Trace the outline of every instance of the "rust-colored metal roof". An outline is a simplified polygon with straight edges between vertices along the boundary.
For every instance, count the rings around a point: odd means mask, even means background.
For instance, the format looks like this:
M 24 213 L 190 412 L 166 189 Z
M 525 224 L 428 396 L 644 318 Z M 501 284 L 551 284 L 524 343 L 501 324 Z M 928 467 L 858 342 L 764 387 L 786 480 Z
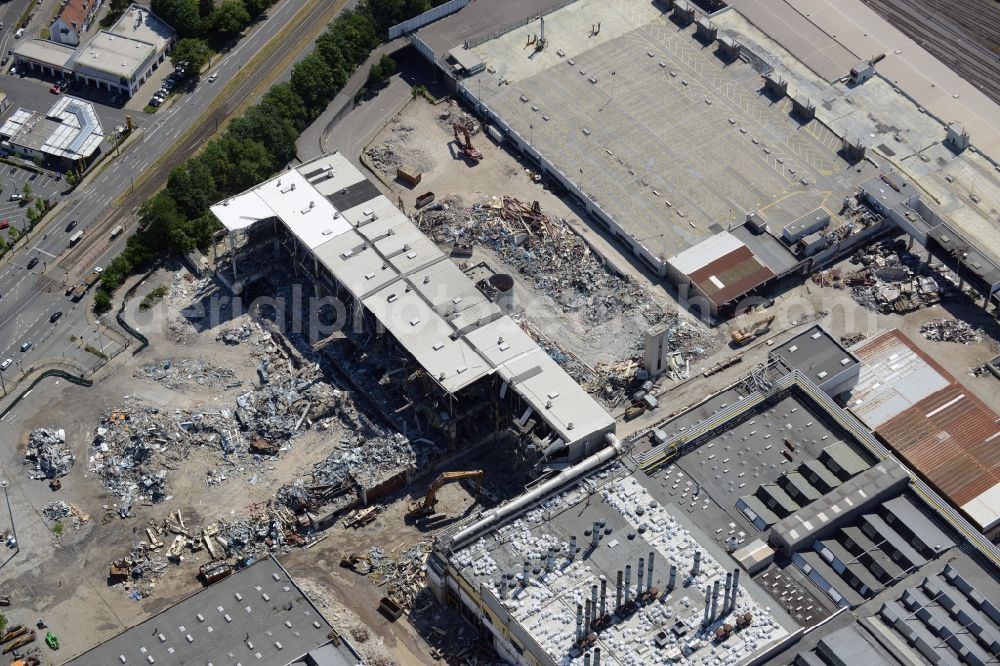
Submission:
M 741 246 L 691 273 L 688 277 L 716 306 L 721 306 L 753 289 L 776 275 L 758 259 L 747 246 Z
M 927 395 L 882 423 L 876 430 L 879 436 L 914 469 L 919 472 L 942 494 L 960 508 L 1000 483 L 1000 427 L 997 414 L 897 329 L 870 340 L 854 350 L 859 358 L 867 362 L 878 355 L 879 350 L 894 338 L 908 347 L 925 364 L 947 380 L 947 385 Z
M 74 28 L 77 33 L 81 33 L 89 12 L 92 8 L 95 0 L 69 0 L 63 8 L 59 15 L 67 24 Z

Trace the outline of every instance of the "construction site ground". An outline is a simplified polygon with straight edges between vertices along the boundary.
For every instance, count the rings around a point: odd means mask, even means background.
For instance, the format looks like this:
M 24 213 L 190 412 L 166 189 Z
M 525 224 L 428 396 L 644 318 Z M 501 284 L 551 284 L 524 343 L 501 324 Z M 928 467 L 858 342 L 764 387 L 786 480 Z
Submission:
M 180 513 L 188 528 L 238 518 L 271 499 L 280 485 L 309 473 L 313 464 L 327 456 L 339 439 L 335 426 L 321 432 L 313 429 L 291 440 L 278 456 L 254 467 L 224 460 L 218 447 L 191 447 L 169 471 L 169 497 L 160 503 L 134 502 L 129 519 L 119 518 L 120 499 L 104 489 L 98 474 L 88 471 L 88 456 L 102 412 L 129 404 L 152 404 L 162 411 L 216 411 L 259 382 L 247 342 L 232 346 L 216 339 L 220 331 L 252 323 L 246 314 L 200 331 L 180 313 L 191 302 L 197 281 L 181 269 L 154 274 L 142 284 L 125 313 L 150 340 L 148 348 L 120 363 L 112 363 L 89 389 L 58 380 L 45 381 L 0 424 L 6 445 L 0 455 L 0 466 L 11 513 L 0 516 L 3 531 L 16 537 L 17 549 L 9 546 L 0 566 L 0 594 L 11 596 L 12 604 L 4 611 L 10 623 L 32 625 L 40 616 L 60 638 L 62 650 L 52 655 L 42 646 L 43 663 L 59 663 L 199 590 L 198 567 L 210 560 L 205 550 L 184 553 L 181 564 L 171 563 L 159 577 L 127 584 L 109 584 L 109 564 L 127 554 L 134 543 L 147 540 L 146 525 Z M 338 522 L 307 548 L 278 549 L 274 551 L 331 619 L 376 664 L 434 663 L 428 642 L 421 638 L 405 615 L 393 624 L 376 610 L 384 590 L 353 571 L 338 567 L 342 554 L 380 547 L 388 558 L 430 540 L 436 531 L 478 507 L 464 485 L 452 484 L 440 490 L 437 511 L 449 517 L 426 530 L 403 520 L 409 500 L 426 492 L 426 481 L 391 496 L 374 522 L 353 531 Z M 55 492 L 45 480 L 32 480 L 24 456 L 28 434 L 35 428 L 66 429 L 66 444 L 77 460 Z M 60 519 L 61 529 L 43 515 L 43 507 L 59 499 L 74 508 L 73 516 Z M 162 284 L 171 287 L 167 296 L 144 313 L 136 307 L 144 296 Z M 149 367 L 164 367 L 167 361 L 179 371 L 160 381 L 149 376 Z M 450 460 L 453 469 L 481 467 L 482 460 Z M 442 613 L 440 606 L 425 603 L 427 613 Z M 224 377 L 229 389 L 212 378 L 217 371 Z M 461 627 L 448 630 L 459 636 Z M 488 467 L 486 486 L 493 474 Z

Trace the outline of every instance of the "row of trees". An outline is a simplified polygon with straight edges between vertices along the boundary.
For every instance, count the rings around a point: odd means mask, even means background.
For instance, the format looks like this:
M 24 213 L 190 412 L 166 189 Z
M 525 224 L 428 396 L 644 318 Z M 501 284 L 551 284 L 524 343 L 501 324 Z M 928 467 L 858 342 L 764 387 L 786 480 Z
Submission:
M 218 228 L 218 223 L 207 209 L 212 203 L 245 190 L 274 174 L 294 158 L 296 141 L 300 134 L 326 107 L 372 50 L 383 40 L 388 27 L 440 4 L 441 0 L 361 0 L 355 9 L 342 12 L 317 40 L 315 50 L 294 66 L 290 81 L 274 85 L 258 104 L 247 109 L 243 116 L 233 120 L 226 132 L 208 143 L 201 153 L 188 159 L 172 171 L 165 188 L 140 207 L 140 231 L 129 238 L 126 248 L 104 270 L 100 289 L 95 300 L 95 310 L 104 311 L 110 307 L 110 295 L 132 272 L 165 256 L 207 247 L 211 236 Z M 379 67 L 390 68 L 387 61 Z
M 223 0 L 217 4 L 214 0 L 152 0 L 150 7 L 154 13 L 171 25 L 181 38 L 207 38 L 215 36 L 229 38 L 238 34 L 254 20 L 261 16 L 268 7 L 273 4 L 273 0 Z

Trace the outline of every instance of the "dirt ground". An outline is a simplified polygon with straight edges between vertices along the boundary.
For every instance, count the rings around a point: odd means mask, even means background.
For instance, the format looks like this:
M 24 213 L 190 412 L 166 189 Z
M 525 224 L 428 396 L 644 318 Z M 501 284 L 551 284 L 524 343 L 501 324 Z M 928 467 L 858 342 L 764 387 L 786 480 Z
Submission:
M 0 452 L 0 468 L 11 513 L 0 514 L 0 525 L 9 533 L 12 520 L 19 550 L 9 548 L 0 567 L 0 592 L 13 598 L 5 612 L 11 624 L 31 624 L 41 616 L 63 643 L 58 655 L 41 646 L 43 663 L 58 664 L 198 590 L 197 567 L 210 559 L 205 552 L 188 553 L 180 564 L 172 564 L 151 585 L 150 596 L 134 600 L 128 594 L 141 586 L 108 584 L 109 563 L 127 554 L 133 543 L 146 540 L 145 526 L 180 511 L 187 526 L 206 525 L 220 519 L 238 518 L 270 499 L 281 484 L 309 474 L 313 463 L 325 457 L 340 438 L 335 430 L 311 431 L 292 439 L 278 457 L 256 466 L 226 461 L 217 447 L 194 447 L 169 475 L 169 498 L 158 504 L 136 503 L 128 520 L 117 516 L 118 498 L 107 493 L 96 473 L 89 471 L 88 451 L 103 412 L 127 400 L 169 410 L 212 411 L 234 403 L 235 397 L 255 385 L 257 360 L 246 343 L 231 346 L 215 339 L 220 330 L 248 322 L 248 315 L 199 332 L 178 313 L 190 301 L 194 283 L 181 272 L 162 272 L 145 281 L 126 314 L 150 340 L 150 346 L 85 389 L 59 381 L 44 383 L 0 424 L 6 445 Z M 392 657 L 399 664 L 434 663 L 429 646 L 405 616 L 392 624 L 375 611 L 384 591 L 353 571 L 339 567 L 341 555 L 378 546 L 387 552 L 404 551 L 418 543 L 429 544 L 433 534 L 479 506 L 464 485 L 456 484 L 441 489 L 437 510 L 451 517 L 426 531 L 405 522 L 404 515 L 410 495 L 403 493 L 389 500 L 375 522 L 354 531 L 337 524 L 313 547 L 276 553 L 286 566 L 303 577 L 303 584 L 338 628 L 367 638 L 361 646 L 367 654 Z M 46 482 L 29 479 L 23 453 L 29 432 L 37 427 L 64 428 L 76 462 L 56 492 Z M 53 532 L 54 525 L 40 510 L 53 500 L 62 500 L 77 508 L 86 520 L 62 519 L 62 535 Z M 142 296 L 161 284 L 172 285 L 171 295 L 145 313 L 135 308 Z M 162 380 L 150 379 L 145 368 L 162 367 L 168 360 L 177 372 Z M 203 378 L 223 368 L 227 387 Z M 458 470 L 482 463 L 459 459 L 451 462 Z

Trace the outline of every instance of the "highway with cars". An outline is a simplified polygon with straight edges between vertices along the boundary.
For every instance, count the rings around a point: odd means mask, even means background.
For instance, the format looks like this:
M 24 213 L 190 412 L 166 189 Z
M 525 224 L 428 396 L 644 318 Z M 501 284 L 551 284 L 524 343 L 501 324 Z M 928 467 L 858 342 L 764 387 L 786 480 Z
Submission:
M 114 153 L 76 190 L 61 197 L 62 205 L 0 262 L 0 364 L 9 357 L 14 363 L 1 373 L 8 392 L 10 380 L 35 367 L 61 361 L 78 368 L 91 368 L 99 357 L 82 348 L 88 346 L 110 355 L 125 341 L 102 326 L 98 331 L 88 315 L 92 300 L 89 296 L 76 303 L 67 298 L 66 288 L 77 283 L 96 266 L 102 266 L 123 248 L 129 232 L 135 230 L 137 207 L 163 185 L 171 169 L 198 149 L 246 99 L 288 51 L 274 48 L 240 84 L 226 88 L 231 79 L 271 39 L 289 25 L 308 0 L 282 0 L 267 11 L 268 17 L 205 74 L 195 90 L 176 95 L 154 115 L 135 119 L 138 133 Z M 331 6 L 321 2 L 310 7 L 305 17 L 294 25 L 285 41 L 290 42 L 321 30 Z M 19 16 L 24 4 L 19 9 L 9 6 L 0 7 L 0 20 L 5 23 L 0 48 L 8 39 L 13 13 Z M 84 237 L 70 248 L 68 226 L 73 220 Z M 110 231 L 121 224 L 127 232 L 112 240 Z M 212 114 L 195 125 L 213 102 L 220 102 Z M 62 318 L 51 323 L 53 313 L 62 311 Z M 30 350 L 19 350 L 25 341 L 32 341 Z M 86 99 L 86 93 L 78 89 L 70 92 Z M 142 90 L 137 95 L 149 96 L 153 91 Z M 29 268 L 30 260 L 37 257 L 39 263 Z M 114 128 L 104 127 L 109 135 Z M 223 100 L 216 99 L 225 91 Z

